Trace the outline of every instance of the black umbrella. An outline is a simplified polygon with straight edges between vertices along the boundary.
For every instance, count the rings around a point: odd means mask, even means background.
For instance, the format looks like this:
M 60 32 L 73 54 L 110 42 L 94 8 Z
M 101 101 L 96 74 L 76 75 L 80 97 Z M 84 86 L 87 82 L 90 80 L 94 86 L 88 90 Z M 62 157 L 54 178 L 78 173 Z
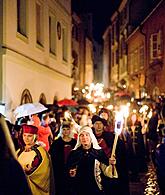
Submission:
M 83 98 L 83 99 L 78 100 L 77 103 L 80 105 L 86 105 L 90 104 L 90 102 Z

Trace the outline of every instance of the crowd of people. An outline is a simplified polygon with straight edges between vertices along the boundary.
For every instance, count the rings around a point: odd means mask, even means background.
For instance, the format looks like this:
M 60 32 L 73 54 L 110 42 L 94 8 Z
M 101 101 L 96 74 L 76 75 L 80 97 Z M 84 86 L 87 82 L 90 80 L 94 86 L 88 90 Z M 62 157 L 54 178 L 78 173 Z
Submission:
M 59 195 L 82 195 L 86 194 L 101 195 L 130 195 L 129 182 L 140 182 L 140 174 L 147 172 L 147 165 L 148 161 L 152 161 L 156 170 L 158 183 L 162 194 L 165 194 L 165 105 L 163 103 L 150 108 L 152 115 L 150 118 L 145 118 L 141 113 L 131 111 L 123 126 L 122 131 L 118 138 L 115 153 L 112 155 L 116 132 L 115 131 L 115 117 L 114 113 L 106 108 L 99 109 L 97 113 L 92 114 L 86 106 L 80 107 L 76 112 L 72 113 L 65 107 L 60 107 L 55 111 L 50 110 L 43 113 L 37 113 L 30 116 L 19 118 L 14 125 L 10 124 L 7 120 L 7 126 L 3 125 L 5 121 L 0 121 L 0 161 L 1 167 L 0 186 L 0 194 L 8 194 Z M 11 173 L 11 182 L 7 177 Z M 6 136 L 7 129 L 9 129 L 9 134 Z M 12 187 L 5 187 L 8 185 Z

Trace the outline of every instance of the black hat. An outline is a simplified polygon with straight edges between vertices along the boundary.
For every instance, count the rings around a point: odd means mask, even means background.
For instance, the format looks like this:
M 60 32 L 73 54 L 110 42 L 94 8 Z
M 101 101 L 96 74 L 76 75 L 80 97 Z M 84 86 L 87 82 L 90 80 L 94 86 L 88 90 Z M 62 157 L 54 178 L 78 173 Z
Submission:
M 71 125 L 70 122 L 66 121 L 65 120 L 62 124 L 62 128 L 70 128 Z
M 92 124 L 93 124 L 97 121 L 101 121 L 105 127 L 107 125 L 107 121 L 99 116 L 97 115 L 93 115 L 92 119 L 90 120 L 92 120 Z

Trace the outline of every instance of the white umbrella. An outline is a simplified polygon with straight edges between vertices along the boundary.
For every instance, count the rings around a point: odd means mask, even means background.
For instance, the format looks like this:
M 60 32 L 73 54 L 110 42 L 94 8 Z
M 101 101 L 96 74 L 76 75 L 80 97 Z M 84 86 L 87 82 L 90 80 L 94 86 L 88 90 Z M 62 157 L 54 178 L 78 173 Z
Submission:
M 47 108 L 43 105 L 40 103 L 27 103 L 22 105 L 21 105 L 17 107 L 14 111 L 14 115 L 16 119 L 17 119 L 21 117 L 27 116 L 41 112 L 46 110 L 49 108 Z

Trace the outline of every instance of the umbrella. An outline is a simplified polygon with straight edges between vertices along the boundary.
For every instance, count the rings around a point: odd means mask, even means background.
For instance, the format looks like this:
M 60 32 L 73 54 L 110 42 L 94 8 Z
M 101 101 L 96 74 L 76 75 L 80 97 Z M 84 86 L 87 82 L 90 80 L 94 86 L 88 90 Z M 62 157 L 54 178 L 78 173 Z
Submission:
M 130 98 L 130 94 L 127 92 L 123 91 L 119 91 L 115 93 L 115 96 L 121 97 L 125 96 L 129 96 Z
M 79 104 L 77 102 L 71 99 L 65 99 L 61 100 L 57 102 L 58 106 L 76 106 Z
M 28 103 L 21 105 L 17 107 L 14 111 L 14 115 L 16 119 L 20 118 L 21 117 L 27 116 L 41 112 L 47 110 L 47 108 L 43 105 L 40 103 Z
M 128 100 L 129 99 L 130 101 L 131 95 L 127 92 L 123 91 L 119 91 L 115 93 L 115 98 L 119 98 L 121 100 Z
M 80 105 L 87 105 L 91 103 L 87 100 L 83 98 L 84 99 L 80 99 L 76 102 Z

